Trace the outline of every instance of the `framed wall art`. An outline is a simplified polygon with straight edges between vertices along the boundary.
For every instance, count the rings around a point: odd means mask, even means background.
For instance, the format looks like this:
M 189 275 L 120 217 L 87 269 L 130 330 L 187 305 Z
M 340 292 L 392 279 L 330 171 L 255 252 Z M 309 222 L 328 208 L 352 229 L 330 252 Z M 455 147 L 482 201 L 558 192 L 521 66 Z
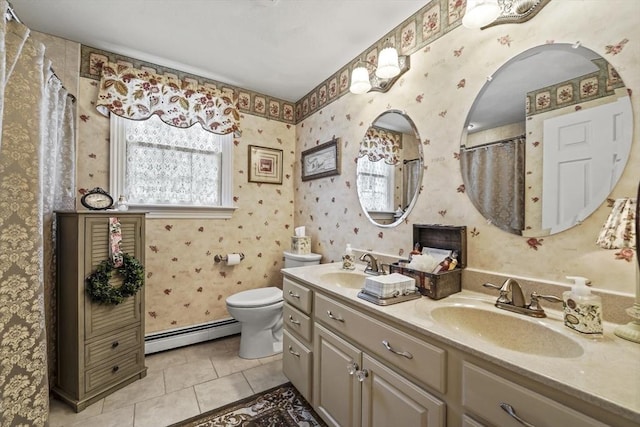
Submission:
M 251 145 L 249 145 L 248 166 L 249 171 L 248 180 L 250 182 L 276 184 L 282 184 L 283 168 L 283 150 Z
M 335 138 L 330 141 L 302 152 L 301 167 L 302 180 L 305 181 L 340 174 L 340 153 L 338 139 Z

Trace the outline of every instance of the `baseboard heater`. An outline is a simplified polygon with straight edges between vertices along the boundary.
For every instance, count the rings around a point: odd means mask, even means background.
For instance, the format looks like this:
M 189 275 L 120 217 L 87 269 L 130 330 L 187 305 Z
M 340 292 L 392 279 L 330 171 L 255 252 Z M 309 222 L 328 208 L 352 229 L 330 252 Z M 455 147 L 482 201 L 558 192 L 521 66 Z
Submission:
M 240 323 L 236 320 L 231 318 L 218 321 L 206 323 L 150 334 L 145 336 L 145 354 L 150 354 L 180 347 L 224 337 L 240 333 L 241 327 Z

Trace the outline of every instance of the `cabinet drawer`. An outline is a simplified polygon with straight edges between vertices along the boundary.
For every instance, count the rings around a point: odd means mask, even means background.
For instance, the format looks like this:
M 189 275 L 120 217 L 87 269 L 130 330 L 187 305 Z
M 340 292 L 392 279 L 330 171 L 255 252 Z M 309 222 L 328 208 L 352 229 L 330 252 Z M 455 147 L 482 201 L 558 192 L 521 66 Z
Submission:
M 283 284 L 283 294 L 285 301 L 300 310 L 305 314 L 310 314 L 312 306 L 312 298 L 313 294 L 311 290 L 290 280 L 290 279 L 284 277 Z
M 465 409 L 477 415 L 492 424 L 507 427 L 521 427 L 521 424 L 509 415 L 500 406 L 501 402 L 511 405 L 519 417 L 537 427 L 568 426 L 585 426 L 602 427 L 606 425 L 543 396 L 467 362 L 463 362 L 463 388 L 462 402 Z
M 286 330 L 283 333 L 283 373 L 308 402 L 311 402 L 312 378 L 312 352 Z
M 290 304 L 285 304 L 283 310 L 283 318 L 285 326 L 288 330 L 293 332 L 307 342 L 311 341 L 312 322 L 309 316 L 307 316 L 289 305 Z
M 89 394 L 95 391 L 101 391 L 144 369 L 144 355 L 142 349 L 123 354 L 109 362 L 86 371 L 85 372 L 85 393 Z
M 99 364 L 121 354 L 131 351 L 141 346 L 142 340 L 142 328 L 140 326 L 123 331 L 93 342 L 85 344 L 85 366 L 88 368 Z
M 343 334 L 345 338 L 357 342 L 366 347 L 373 353 L 414 378 L 442 393 L 446 392 L 446 351 L 411 336 L 390 326 L 317 293 L 315 298 L 316 318 L 334 330 Z M 389 349 L 384 344 L 388 345 Z

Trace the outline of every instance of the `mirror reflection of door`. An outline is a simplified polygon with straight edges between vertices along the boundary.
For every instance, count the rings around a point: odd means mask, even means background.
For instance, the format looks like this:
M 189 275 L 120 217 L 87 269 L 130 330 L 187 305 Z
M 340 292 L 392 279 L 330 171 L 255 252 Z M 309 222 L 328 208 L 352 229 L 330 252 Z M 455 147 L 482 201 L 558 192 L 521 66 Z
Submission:
M 402 112 L 391 110 L 381 114 L 367 130 L 361 142 L 357 160 L 356 177 L 356 184 L 358 196 L 361 206 L 368 219 L 378 226 L 389 227 L 399 224 L 407 215 L 415 203 L 422 178 L 422 153 L 418 135 L 412 120 Z
M 629 134 L 631 119 L 627 110 L 620 101 L 607 104 L 549 119 L 544 121 L 543 189 L 542 208 L 542 229 L 548 229 L 552 233 L 559 229 L 566 229 L 569 225 L 584 219 L 588 213 L 593 212 L 610 192 L 622 173 L 624 163 L 621 162 L 621 154 L 627 151 L 631 139 Z
M 614 68 L 598 54 L 577 44 L 548 44 L 524 51 L 504 64 L 483 87 L 471 108 L 463 132 L 460 156 L 465 191 L 474 205 L 491 223 L 508 232 L 529 237 L 543 236 L 560 232 L 574 226 L 594 212 L 606 198 L 620 177 L 627 162 L 632 142 L 632 126 L 631 103 L 627 89 Z M 521 155 L 508 155 L 507 145 L 521 138 L 526 138 L 522 155 L 522 168 L 518 170 Z M 578 148 L 580 140 L 597 141 L 602 144 L 595 152 L 587 153 Z M 505 189 L 505 180 L 516 185 L 522 180 L 522 189 Z M 566 123 L 562 118 L 567 116 L 576 118 L 574 124 Z M 588 164 L 586 155 L 598 160 Z M 581 128 L 579 124 L 583 120 L 591 121 Z

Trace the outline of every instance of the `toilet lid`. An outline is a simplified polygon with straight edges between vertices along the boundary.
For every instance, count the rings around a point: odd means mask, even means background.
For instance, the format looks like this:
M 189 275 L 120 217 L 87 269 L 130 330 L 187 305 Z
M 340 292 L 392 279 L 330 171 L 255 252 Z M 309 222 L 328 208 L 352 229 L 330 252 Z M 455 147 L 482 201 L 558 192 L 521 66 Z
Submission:
M 283 295 L 281 289 L 274 287 L 268 287 L 264 288 L 261 288 L 242 291 L 231 296 L 226 299 L 226 304 L 237 307 L 256 307 L 270 305 L 283 301 Z

